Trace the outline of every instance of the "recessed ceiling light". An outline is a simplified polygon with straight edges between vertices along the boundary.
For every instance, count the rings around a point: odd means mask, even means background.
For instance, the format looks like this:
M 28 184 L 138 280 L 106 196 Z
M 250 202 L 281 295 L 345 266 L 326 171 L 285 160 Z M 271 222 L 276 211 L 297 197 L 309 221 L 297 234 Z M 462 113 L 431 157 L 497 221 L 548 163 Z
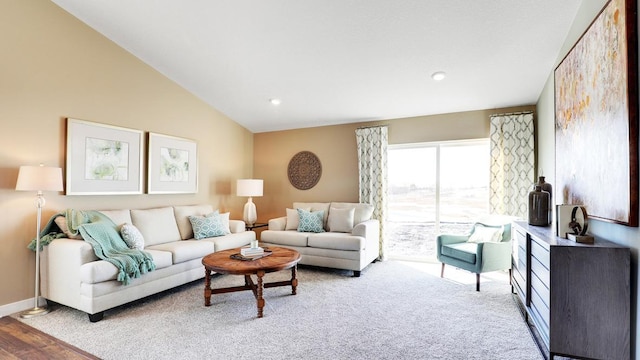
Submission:
M 273 105 L 276 106 L 281 104 L 281 100 L 277 98 L 273 98 L 268 101 Z
M 431 75 L 432 79 L 436 81 L 440 81 L 444 79 L 446 77 L 446 73 L 442 71 L 437 71 L 439 72 L 436 72 Z

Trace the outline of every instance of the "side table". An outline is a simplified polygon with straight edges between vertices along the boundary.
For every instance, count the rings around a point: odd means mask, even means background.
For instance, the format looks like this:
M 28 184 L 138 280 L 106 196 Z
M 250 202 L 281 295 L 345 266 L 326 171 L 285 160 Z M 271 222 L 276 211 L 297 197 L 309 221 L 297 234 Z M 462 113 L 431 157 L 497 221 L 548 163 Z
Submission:
M 268 223 L 256 223 L 252 225 L 246 224 L 246 230 L 249 231 L 257 228 L 266 227 L 268 226 Z

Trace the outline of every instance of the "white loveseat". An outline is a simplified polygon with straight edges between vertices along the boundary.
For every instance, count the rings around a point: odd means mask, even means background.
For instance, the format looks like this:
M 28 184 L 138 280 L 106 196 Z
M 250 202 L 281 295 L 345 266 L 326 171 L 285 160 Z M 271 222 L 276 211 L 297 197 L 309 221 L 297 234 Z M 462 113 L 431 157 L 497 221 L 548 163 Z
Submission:
M 359 277 L 362 269 L 379 257 L 379 221 L 371 218 L 374 206 L 366 204 L 337 202 L 325 203 L 309 203 L 295 202 L 292 209 L 287 209 L 287 216 L 277 218 L 269 220 L 268 230 L 262 231 L 260 240 L 263 246 L 282 246 L 297 250 L 302 255 L 299 264 L 341 269 L 352 270 L 355 277 Z M 299 225 L 299 220 L 296 209 L 302 209 L 313 212 L 323 211 L 323 232 L 298 231 Z
M 195 240 L 189 216 L 203 216 L 211 213 L 215 210 L 209 205 L 190 205 L 137 210 L 131 209 L 100 211 L 118 225 L 127 223 L 132 224 L 139 230 L 144 239 L 144 250 L 152 256 L 156 269 L 131 280 L 130 284 L 124 285 L 115 279 L 119 270 L 110 262 L 97 258 L 91 245 L 83 240 L 64 238 L 54 240 L 41 252 L 41 295 L 48 300 L 86 312 L 92 322 L 102 320 L 105 310 L 166 290 L 204 277 L 204 268 L 201 262 L 202 257 L 213 252 L 247 245 L 257 238 L 254 231 L 245 231 L 245 222 L 238 220 L 229 220 L 229 229 L 231 233 L 226 235 Z

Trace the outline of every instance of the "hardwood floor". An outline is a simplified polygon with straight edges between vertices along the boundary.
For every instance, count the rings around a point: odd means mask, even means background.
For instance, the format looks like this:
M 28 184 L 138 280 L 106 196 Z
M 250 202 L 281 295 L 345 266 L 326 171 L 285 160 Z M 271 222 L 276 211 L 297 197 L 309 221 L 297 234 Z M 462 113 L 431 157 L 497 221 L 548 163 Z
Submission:
M 11 317 L 7 316 L 0 318 L 0 359 L 66 359 L 99 359 L 99 358 L 25 324 Z

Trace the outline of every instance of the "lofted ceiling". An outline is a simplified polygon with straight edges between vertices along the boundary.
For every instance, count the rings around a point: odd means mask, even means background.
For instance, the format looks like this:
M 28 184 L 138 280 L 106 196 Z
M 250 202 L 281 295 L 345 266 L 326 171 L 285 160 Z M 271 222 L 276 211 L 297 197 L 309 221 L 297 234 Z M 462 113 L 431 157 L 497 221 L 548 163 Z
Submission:
M 252 132 L 260 132 L 535 104 L 555 64 L 563 43 L 580 5 L 580 0 L 219 0 L 51 0 L 56 4 Z M 436 82 L 430 76 L 439 70 L 446 73 L 445 79 Z M 269 99 L 281 99 L 281 105 L 274 106 Z

